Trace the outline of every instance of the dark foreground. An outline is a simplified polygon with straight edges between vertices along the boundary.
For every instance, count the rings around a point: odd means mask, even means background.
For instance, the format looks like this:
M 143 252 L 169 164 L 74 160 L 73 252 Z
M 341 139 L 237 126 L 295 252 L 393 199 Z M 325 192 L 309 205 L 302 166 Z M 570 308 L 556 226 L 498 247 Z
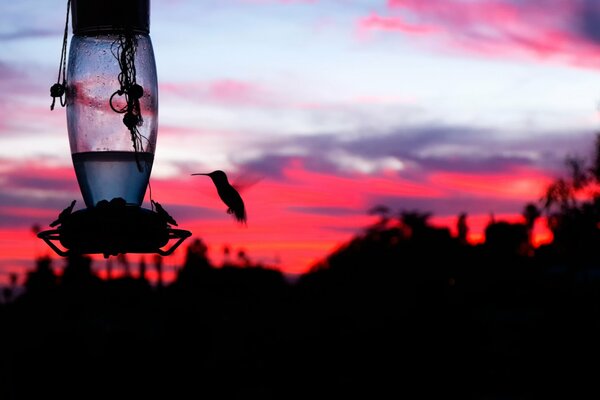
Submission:
M 28 276 L 26 293 L 0 307 L 0 399 L 284 399 L 359 398 L 368 399 L 596 399 L 600 394 L 600 280 L 593 274 L 598 266 L 592 253 L 582 259 L 565 258 L 552 247 L 524 254 L 507 247 L 465 245 L 432 229 L 422 239 L 398 240 L 399 232 L 373 231 L 330 256 L 324 264 L 292 285 L 278 272 L 259 266 L 228 266 L 215 268 L 190 245 L 187 261 L 174 284 L 152 287 L 143 277 L 101 280 L 94 275 L 86 258 L 71 258 L 59 280 L 46 260 L 40 260 L 37 270 Z

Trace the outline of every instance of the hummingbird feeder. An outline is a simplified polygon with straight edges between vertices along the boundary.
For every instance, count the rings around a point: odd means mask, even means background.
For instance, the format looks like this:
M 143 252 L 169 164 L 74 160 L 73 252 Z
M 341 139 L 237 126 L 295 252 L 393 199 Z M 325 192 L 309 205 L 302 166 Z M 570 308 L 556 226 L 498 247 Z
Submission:
M 54 228 L 37 234 L 58 254 L 65 257 L 71 254 L 102 254 L 106 257 L 126 253 L 156 253 L 169 256 L 192 232 L 174 228 L 177 224 L 160 204 L 151 199 L 152 209 L 143 209 L 142 205 L 153 165 L 158 129 L 158 83 L 152 43 L 149 34 L 150 0 L 68 0 L 66 20 L 58 79 L 51 89 L 52 110 L 58 100 L 62 106 L 66 106 L 67 126 L 73 166 L 86 208 L 73 212 L 75 201 L 61 212 L 56 220 L 49 225 Z M 67 41 L 69 14 L 71 14 L 73 35 L 67 60 Z M 172 240 L 176 240 L 169 248 L 163 249 Z M 57 247 L 56 240 L 64 249 Z

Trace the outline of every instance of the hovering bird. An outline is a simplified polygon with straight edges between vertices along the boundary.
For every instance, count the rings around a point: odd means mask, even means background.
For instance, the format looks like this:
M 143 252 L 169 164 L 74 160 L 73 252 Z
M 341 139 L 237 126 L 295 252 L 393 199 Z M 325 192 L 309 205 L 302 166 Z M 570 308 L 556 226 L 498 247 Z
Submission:
M 222 170 L 216 170 L 209 173 L 195 173 L 190 175 L 204 175 L 210 177 L 215 185 L 218 194 L 221 199 L 228 207 L 227 214 L 233 214 L 236 220 L 242 224 L 246 224 L 246 214 L 244 202 L 236 189 L 230 184 L 226 175 Z

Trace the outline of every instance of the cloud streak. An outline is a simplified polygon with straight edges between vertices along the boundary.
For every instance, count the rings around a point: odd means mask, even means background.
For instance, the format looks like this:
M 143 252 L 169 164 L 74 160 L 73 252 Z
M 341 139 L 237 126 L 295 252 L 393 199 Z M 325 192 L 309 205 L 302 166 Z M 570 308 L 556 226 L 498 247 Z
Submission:
M 26 29 L 16 30 L 8 32 L 0 32 L 0 41 L 10 41 L 17 40 L 32 39 L 50 37 L 57 37 L 61 34 L 60 30 L 54 29 L 46 29 L 36 28 L 34 29 Z
M 454 0 L 433 0 L 429 1 L 407 0 L 388 0 L 386 8 L 380 12 L 374 12 L 359 19 L 357 25 L 360 33 L 364 35 L 378 31 L 439 40 L 441 45 L 449 45 L 458 50 L 467 51 L 489 57 L 527 57 L 539 60 L 556 59 L 587 67 L 597 67 L 599 63 L 595 58 L 600 42 L 600 33 L 597 27 L 600 21 L 600 10 L 595 2 L 588 0 L 548 0 L 541 6 L 537 1 L 488 0 L 476 1 Z
M 199 82 L 189 82 L 181 83 L 169 82 L 161 83 L 159 89 L 162 94 L 194 102 L 203 103 L 210 103 L 224 105 L 249 106 L 264 106 L 275 103 L 265 89 L 258 84 L 251 82 L 228 78 L 211 81 Z
M 248 169 L 258 174 L 277 179 L 285 179 L 284 170 L 298 160 L 307 170 L 344 176 L 396 174 L 422 182 L 428 174 L 443 171 L 451 173 L 467 173 L 483 175 L 493 173 L 511 174 L 520 169 L 544 170 L 550 173 L 562 168 L 565 153 L 580 154 L 593 138 L 590 132 L 578 131 L 560 133 L 550 132 L 541 132 L 518 135 L 510 139 L 503 138 L 500 132 L 493 129 L 483 129 L 439 124 L 427 126 L 403 127 L 383 131 L 365 130 L 358 133 L 321 134 L 284 138 L 273 138 L 270 146 L 266 143 L 259 143 L 260 150 L 256 150 L 258 155 L 239 164 L 240 169 Z

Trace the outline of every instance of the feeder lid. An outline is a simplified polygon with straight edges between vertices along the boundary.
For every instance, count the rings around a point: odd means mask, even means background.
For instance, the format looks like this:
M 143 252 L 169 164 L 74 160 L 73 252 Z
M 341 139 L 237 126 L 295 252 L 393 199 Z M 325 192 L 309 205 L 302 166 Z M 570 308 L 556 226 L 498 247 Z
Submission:
M 79 35 L 104 34 L 111 33 L 126 31 L 127 29 L 136 33 L 149 34 L 150 6 L 150 0 L 71 0 L 73 34 Z

